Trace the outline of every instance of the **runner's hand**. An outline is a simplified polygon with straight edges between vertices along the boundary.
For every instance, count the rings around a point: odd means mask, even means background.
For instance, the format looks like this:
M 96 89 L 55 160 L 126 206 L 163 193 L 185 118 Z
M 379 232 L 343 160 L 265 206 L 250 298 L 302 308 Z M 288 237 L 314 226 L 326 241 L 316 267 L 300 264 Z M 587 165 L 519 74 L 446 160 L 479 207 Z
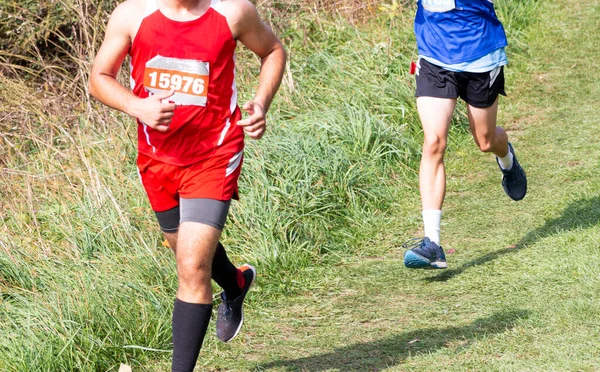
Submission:
M 263 108 L 260 104 L 253 101 L 248 101 L 243 105 L 243 109 L 251 116 L 237 122 L 237 126 L 242 126 L 245 133 L 251 138 L 256 140 L 262 137 L 266 129 L 266 124 L 265 113 Z
M 138 118 L 143 123 L 156 130 L 163 132 L 167 131 L 174 115 L 176 104 L 168 102 L 168 99 L 175 93 L 173 89 L 167 92 L 161 92 L 140 100 L 136 101 L 136 106 L 134 109 L 134 116 Z

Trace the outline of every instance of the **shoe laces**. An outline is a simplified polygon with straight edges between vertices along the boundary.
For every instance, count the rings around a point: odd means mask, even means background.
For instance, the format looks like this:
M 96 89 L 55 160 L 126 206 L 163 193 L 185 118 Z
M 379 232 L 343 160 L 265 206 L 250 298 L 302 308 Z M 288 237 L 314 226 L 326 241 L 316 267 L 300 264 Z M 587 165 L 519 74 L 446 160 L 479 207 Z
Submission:
M 402 244 L 402 248 L 411 250 L 412 249 L 419 248 L 423 246 L 423 238 L 412 238 L 406 241 Z
M 232 308 L 231 307 L 228 303 L 224 303 L 224 310 L 223 317 L 226 319 L 228 319 L 230 316 L 232 312 Z
M 222 302 L 224 309 L 223 315 L 226 319 L 227 318 L 231 315 L 232 311 L 232 306 L 233 301 L 222 298 Z

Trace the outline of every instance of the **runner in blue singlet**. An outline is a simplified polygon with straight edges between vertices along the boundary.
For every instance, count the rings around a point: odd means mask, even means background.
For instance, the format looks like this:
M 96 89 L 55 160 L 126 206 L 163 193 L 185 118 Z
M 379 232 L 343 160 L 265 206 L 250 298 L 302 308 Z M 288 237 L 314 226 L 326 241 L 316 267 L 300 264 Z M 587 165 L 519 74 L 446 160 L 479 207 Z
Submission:
M 424 226 L 424 238 L 415 243 L 405 252 L 404 263 L 409 268 L 447 268 L 447 263 L 440 242 L 440 223 L 446 186 L 444 156 L 451 119 L 459 97 L 466 102 L 470 127 L 475 141 L 481 151 L 493 153 L 503 175 L 502 186 L 507 195 L 514 200 L 523 200 L 527 190 L 527 182 L 525 174 L 518 162 L 505 130 L 496 126 L 499 95 L 505 95 L 503 66 L 508 64 L 504 48 L 507 44 L 504 28 L 497 18 L 492 0 L 418 0 L 414 27 L 419 53 L 416 75 L 416 93 L 418 110 L 424 133 L 424 142 L 419 177 Z

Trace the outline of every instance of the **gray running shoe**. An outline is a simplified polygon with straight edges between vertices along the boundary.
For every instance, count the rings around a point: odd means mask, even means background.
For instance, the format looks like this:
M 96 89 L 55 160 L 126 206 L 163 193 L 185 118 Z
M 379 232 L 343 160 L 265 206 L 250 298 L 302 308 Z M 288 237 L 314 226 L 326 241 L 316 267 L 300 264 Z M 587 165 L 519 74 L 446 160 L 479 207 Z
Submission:
M 243 324 L 244 317 L 243 310 L 243 303 L 246 295 L 256 279 L 256 270 L 253 266 L 246 264 L 239 267 L 245 279 L 245 285 L 241 295 L 234 299 L 227 299 L 225 292 L 220 293 L 223 301 L 218 308 L 218 315 L 216 325 L 217 336 L 220 341 L 228 342 L 235 338 L 240 331 Z

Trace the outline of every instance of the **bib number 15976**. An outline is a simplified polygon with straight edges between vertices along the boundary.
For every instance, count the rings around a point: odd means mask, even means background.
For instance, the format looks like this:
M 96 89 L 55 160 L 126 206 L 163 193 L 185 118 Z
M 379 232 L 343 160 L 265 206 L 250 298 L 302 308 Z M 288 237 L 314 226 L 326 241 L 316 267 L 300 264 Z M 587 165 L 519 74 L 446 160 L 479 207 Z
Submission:
M 206 106 L 208 94 L 209 80 L 209 63 L 196 60 L 190 60 L 167 57 L 158 55 L 147 62 L 145 68 L 144 81 L 144 85 L 147 91 L 154 93 L 162 92 L 172 90 L 176 91 L 170 100 L 178 104 L 185 105 Z
M 172 89 L 178 92 L 187 93 L 191 93 L 197 95 L 204 93 L 205 87 L 204 79 L 174 73 L 153 71 L 148 74 L 150 78 L 150 86 L 167 90 Z

